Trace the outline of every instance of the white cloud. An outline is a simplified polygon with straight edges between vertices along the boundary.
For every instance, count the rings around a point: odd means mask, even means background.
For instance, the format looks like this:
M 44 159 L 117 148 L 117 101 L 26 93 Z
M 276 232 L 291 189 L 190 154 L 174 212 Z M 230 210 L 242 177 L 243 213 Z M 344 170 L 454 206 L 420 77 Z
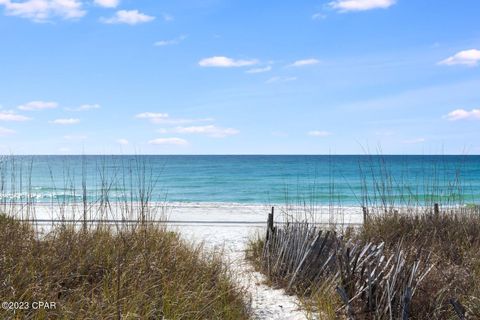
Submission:
M 152 22 L 155 18 L 155 17 L 147 15 L 136 10 L 118 10 L 113 17 L 109 18 L 102 18 L 101 21 L 107 24 L 125 24 L 134 25 L 142 23 Z
M 280 82 L 288 82 L 297 80 L 297 77 L 287 77 L 275 76 L 270 78 L 265 82 L 268 84 Z
M 299 67 L 311 65 L 315 65 L 321 62 L 317 59 L 311 58 L 310 59 L 298 60 L 291 64 L 290 66 L 295 67 Z
M 82 17 L 87 13 L 82 7 L 82 2 L 78 0 L 31 0 L 20 2 L 13 2 L 10 0 L 0 0 L 0 5 L 4 5 L 6 15 L 17 16 L 29 19 L 35 22 L 44 22 L 48 21 L 52 18 L 57 17 L 64 19 L 77 19 Z
M 110 8 L 114 8 L 118 6 L 120 1 L 118 0 L 94 0 L 94 3 L 102 7 Z
M 148 112 L 144 112 L 136 115 L 135 114 L 135 118 L 140 119 L 145 119 L 149 120 L 153 123 L 161 123 L 161 121 L 166 119 L 170 117 L 169 116 L 167 113 L 160 113 Z
M 129 141 L 127 139 L 121 138 L 116 141 L 116 142 L 121 145 L 128 145 L 129 143 Z
M 87 111 L 95 109 L 98 109 L 102 107 L 98 104 L 85 104 L 75 108 L 66 108 L 66 110 L 71 111 Z
M 77 108 L 78 111 L 85 111 L 95 109 L 99 109 L 100 107 L 100 105 L 98 104 L 84 104 Z
M 168 40 L 161 40 L 154 43 L 155 46 L 161 46 L 159 47 L 166 46 L 176 45 L 178 44 L 187 38 L 187 36 L 183 35 L 179 37 L 174 39 Z
M 327 137 L 332 135 L 332 133 L 328 131 L 313 130 L 313 131 L 308 132 L 308 135 L 318 137 Z
M 0 127 L 0 135 L 1 137 L 13 134 L 16 132 L 13 130 L 2 127 Z
M 439 64 L 444 65 L 464 65 L 473 67 L 478 65 L 480 61 L 480 50 L 474 49 L 469 49 L 471 50 L 467 50 L 461 51 L 452 56 L 447 58 L 447 59 L 440 61 Z
M 363 11 L 375 9 L 384 9 L 388 8 L 396 3 L 396 0 L 336 0 L 329 3 L 331 7 L 341 12 L 356 11 Z
M 175 45 L 179 43 L 180 42 L 176 39 L 172 39 L 174 40 L 160 40 L 154 43 L 154 46 L 166 46 Z
M 231 135 L 235 135 L 239 133 L 239 131 L 235 129 L 231 128 L 223 128 L 212 125 L 208 125 L 204 126 L 179 127 L 172 130 L 177 133 L 190 134 L 203 134 L 212 137 L 219 138 L 223 138 Z
M 31 120 L 31 118 L 21 115 L 15 113 L 13 112 L 8 111 L 4 112 L 0 112 L 0 121 L 10 121 L 19 122 Z
M 223 56 L 214 56 L 212 57 L 211 57 L 200 60 L 198 64 L 203 67 L 220 67 L 224 68 L 237 67 L 242 67 L 254 65 L 258 63 L 258 61 L 253 59 L 251 60 L 238 60 L 230 58 Z
M 415 138 L 411 139 L 403 140 L 402 143 L 407 144 L 417 144 L 426 142 L 426 139 L 424 138 Z
M 480 120 L 480 109 L 473 109 L 470 111 L 463 109 L 456 109 L 444 116 L 444 118 L 451 121 L 462 120 L 471 119 L 475 119 Z
M 188 141 L 184 139 L 180 138 L 173 137 L 171 138 L 160 138 L 148 141 L 148 144 L 157 145 L 178 145 L 180 146 L 189 144 L 188 143 Z
M 326 19 L 327 16 L 325 14 L 318 12 L 320 13 L 317 13 L 313 14 L 311 18 L 313 19 L 311 20 L 321 20 Z
M 22 105 L 18 106 L 18 109 L 26 111 L 31 111 L 49 109 L 54 109 L 58 107 L 58 103 L 56 102 L 35 101 L 33 101 Z
M 268 72 L 268 71 L 272 70 L 272 67 L 270 66 L 265 66 L 267 67 L 256 68 L 250 69 L 246 71 L 246 73 L 253 74 Z
M 144 119 L 161 118 L 167 118 L 170 116 L 166 113 L 162 113 L 146 112 L 142 112 L 144 113 L 137 114 L 135 117 L 137 118 Z
M 176 125 L 192 123 L 199 122 L 210 122 L 214 120 L 215 119 L 210 118 L 194 119 L 170 118 L 168 114 L 166 113 L 144 112 L 139 114 L 135 115 L 135 118 L 140 119 L 146 119 L 153 123 L 158 124 L 171 124 Z
M 56 119 L 52 121 L 50 121 L 50 123 L 60 125 L 69 125 L 78 124 L 80 121 L 80 119 L 70 118 L 66 118 L 64 119 Z

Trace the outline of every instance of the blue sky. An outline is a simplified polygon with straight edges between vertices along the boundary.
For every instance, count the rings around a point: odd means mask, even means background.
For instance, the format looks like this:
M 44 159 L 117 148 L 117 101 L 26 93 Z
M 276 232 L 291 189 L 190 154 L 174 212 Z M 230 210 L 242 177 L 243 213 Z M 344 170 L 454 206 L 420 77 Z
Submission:
M 398 154 L 480 153 L 480 2 L 476 0 L 445 1 L 381 0 L 274 1 L 192 0 L 165 1 L 121 0 L 0 0 L 0 107 L 0 152 L 25 154 L 132 153 L 161 154 L 354 154 L 368 152 Z

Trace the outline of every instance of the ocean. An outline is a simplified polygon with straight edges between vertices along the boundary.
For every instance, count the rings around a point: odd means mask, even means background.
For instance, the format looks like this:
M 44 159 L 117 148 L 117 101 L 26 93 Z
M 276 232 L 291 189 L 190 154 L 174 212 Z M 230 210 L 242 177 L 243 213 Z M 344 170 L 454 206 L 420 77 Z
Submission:
M 82 156 L 3 156 L 0 165 L 0 196 L 2 201 L 46 203 L 57 202 L 79 202 L 83 200 L 83 185 L 87 201 L 96 201 L 101 198 L 106 198 L 110 201 L 138 200 L 148 194 L 150 201 L 205 203 L 277 204 L 359 205 L 372 204 L 422 205 L 437 202 L 452 204 L 475 204 L 480 202 L 480 156 L 442 156 L 350 155 L 147 155 Z

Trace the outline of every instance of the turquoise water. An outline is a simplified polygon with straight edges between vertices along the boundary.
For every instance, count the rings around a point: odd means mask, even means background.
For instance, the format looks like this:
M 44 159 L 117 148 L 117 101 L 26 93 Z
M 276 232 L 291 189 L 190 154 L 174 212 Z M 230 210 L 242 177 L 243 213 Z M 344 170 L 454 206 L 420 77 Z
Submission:
M 480 199 L 480 156 L 301 156 L 249 156 L 124 156 L 13 156 L 3 157 L 1 167 L 1 196 L 3 201 L 23 202 L 27 201 L 46 202 L 82 201 L 82 181 L 86 186 L 86 195 L 90 202 L 106 197 L 110 201 L 139 200 L 139 190 L 151 190 L 151 200 L 179 202 L 218 202 L 260 204 L 304 203 L 354 205 L 370 203 L 424 204 L 436 201 L 452 203 L 478 203 Z

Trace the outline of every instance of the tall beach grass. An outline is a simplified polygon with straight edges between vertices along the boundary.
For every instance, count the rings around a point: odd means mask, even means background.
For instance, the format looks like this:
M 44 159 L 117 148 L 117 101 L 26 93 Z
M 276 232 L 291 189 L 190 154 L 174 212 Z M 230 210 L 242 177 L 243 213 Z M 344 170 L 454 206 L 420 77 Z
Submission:
M 163 202 L 153 202 L 155 186 L 159 181 L 158 171 L 153 173 L 147 159 L 135 157 L 119 166 L 109 166 L 108 162 L 114 160 L 106 157 L 94 163 L 83 162 L 78 173 L 67 160 L 63 166 L 63 177 L 54 177 L 51 169 L 52 196 L 48 204 L 37 205 L 35 191 L 31 183 L 34 172 L 34 160 L 29 159 L 22 161 L 15 157 L 4 157 L 0 162 L 0 291 L 1 302 L 21 302 L 0 310 L 0 318 L 9 319 L 246 319 L 250 316 L 247 298 L 244 289 L 239 286 L 223 259 L 223 251 L 204 248 L 202 244 L 194 244 L 183 240 L 179 234 L 168 230 L 165 221 L 165 213 L 168 209 Z M 34 302 L 49 302 L 49 308 L 32 308 Z M 113 190 L 122 193 L 121 201 L 112 201 Z M 48 219 L 36 216 L 48 212 Z

